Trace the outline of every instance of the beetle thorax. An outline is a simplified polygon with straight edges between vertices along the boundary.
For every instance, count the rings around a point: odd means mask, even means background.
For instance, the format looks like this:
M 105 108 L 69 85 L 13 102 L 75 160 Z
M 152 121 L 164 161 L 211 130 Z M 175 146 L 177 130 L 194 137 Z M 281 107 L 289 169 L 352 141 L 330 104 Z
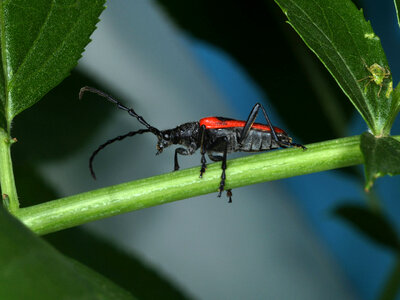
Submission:
M 173 144 L 177 144 L 188 147 L 199 143 L 199 123 L 197 122 L 189 122 L 178 126 L 175 128 L 171 130 L 174 137 L 173 142 Z
M 174 144 L 189 147 L 193 146 L 193 144 L 198 144 L 199 138 L 199 122 L 189 122 L 178 126 L 175 128 L 162 131 L 158 141 L 157 146 L 158 153 L 162 152 L 164 148 Z

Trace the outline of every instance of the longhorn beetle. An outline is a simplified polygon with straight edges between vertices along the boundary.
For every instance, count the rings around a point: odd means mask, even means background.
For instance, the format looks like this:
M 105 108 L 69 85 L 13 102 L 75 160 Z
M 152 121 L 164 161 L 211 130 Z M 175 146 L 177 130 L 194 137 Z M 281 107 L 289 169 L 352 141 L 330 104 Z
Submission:
M 86 86 L 80 89 L 79 98 L 80 100 L 85 92 L 90 92 L 100 95 L 116 105 L 118 108 L 128 112 L 132 116 L 147 128 L 135 131 L 131 131 L 126 134 L 118 136 L 105 142 L 96 149 L 92 154 L 89 160 L 89 168 L 94 180 L 96 177 L 93 168 L 93 159 L 99 152 L 107 146 L 116 141 L 120 141 L 128 137 L 149 132 L 155 135 L 158 139 L 156 155 L 162 153 L 164 149 L 173 144 L 184 146 L 175 149 L 174 162 L 174 170 L 179 170 L 178 155 L 193 155 L 200 147 L 201 159 L 200 179 L 206 171 L 206 162 L 205 153 L 213 162 L 222 161 L 222 172 L 218 192 L 219 190 L 218 198 L 224 190 L 226 176 L 225 172 L 227 167 L 227 153 L 240 151 L 249 152 L 256 152 L 265 151 L 281 147 L 286 148 L 291 146 L 306 149 L 303 145 L 294 143 L 284 130 L 272 125 L 266 111 L 263 106 L 259 103 L 255 105 L 249 115 L 247 121 L 243 121 L 220 117 L 210 117 L 204 118 L 199 121 L 185 123 L 172 129 L 160 130 L 152 126 L 148 123 L 131 108 L 128 108 L 108 94 L 95 88 Z M 263 113 L 268 125 L 254 123 L 260 108 Z M 226 191 L 230 203 L 232 194 L 230 189 Z

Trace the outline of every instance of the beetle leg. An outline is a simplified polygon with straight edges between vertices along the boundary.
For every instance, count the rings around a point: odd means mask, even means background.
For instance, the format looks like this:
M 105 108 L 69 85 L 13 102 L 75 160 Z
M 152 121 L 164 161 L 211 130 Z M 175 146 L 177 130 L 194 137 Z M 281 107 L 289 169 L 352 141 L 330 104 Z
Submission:
M 249 116 L 243 129 L 240 137 L 239 144 L 243 144 L 242 143 L 248 135 L 251 129 L 251 128 L 255 121 L 259 110 L 261 108 L 268 125 L 270 127 L 272 136 L 271 143 L 272 145 L 272 139 L 277 142 L 279 142 L 279 140 L 274 129 L 266 111 L 263 106 L 259 103 L 257 103 L 253 108 L 249 115 Z
M 229 188 L 226 192 L 227 197 L 229 198 L 228 203 L 232 203 L 232 190 L 230 189 Z
M 294 147 L 301 148 L 304 150 L 308 149 L 303 145 L 295 143 L 290 143 L 290 146 Z
M 209 158 L 213 161 L 217 162 L 222 160 L 222 167 L 223 173 L 221 176 L 221 181 L 219 190 L 220 192 L 218 196 L 219 197 L 220 197 L 223 189 L 223 187 L 221 191 L 221 184 L 224 188 L 225 184 L 225 181 L 223 183 L 222 180 L 225 180 L 226 159 L 226 154 L 225 157 L 225 166 L 224 163 L 224 156 L 216 155 L 214 155 L 209 152 L 207 154 Z M 228 190 L 226 190 L 226 196 L 229 198 L 228 203 L 232 203 L 232 190 L 230 189 Z
M 190 155 L 194 153 L 188 150 L 189 149 L 181 148 L 177 148 L 176 150 L 175 148 L 174 163 L 174 171 L 180 170 L 179 169 L 178 158 L 178 154 L 183 155 Z
M 184 153 L 188 151 L 184 148 L 177 148 L 175 149 L 174 162 L 174 171 L 180 170 L 179 169 L 180 167 L 178 163 L 178 154 L 185 155 L 187 155 L 187 153 Z
M 270 120 L 266 111 L 262 105 L 260 104 L 262 110 L 265 118 L 271 131 L 271 146 L 272 144 L 272 139 L 276 141 L 275 142 L 279 143 L 279 140 L 276 133 L 274 128 Z
M 302 148 L 304 150 L 308 149 L 303 145 L 295 143 L 289 142 L 291 143 L 286 143 L 279 141 L 278 143 L 279 147 L 284 148 L 294 147 L 298 148 Z
M 227 167 L 227 155 L 228 143 L 226 137 L 224 140 L 225 145 L 223 154 L 222 159 L 222 171 L 220 184 L 219 188 L 219 192 L 218 197 L 221 197 L 222 192 L 224 189 L 226 177 L 226 175 L 225 171 Z
M 208 153 L 208 157 L 211 158 L 209 159 L 215 162 L 217 162 L 222 161 L 223 157 L 223 156 L 212 155 L 211 153 Z
M 211 153 L 208 153 L 208 155 L 211 160 L 216 162 L 221 161 L 223 160 L 223 156 L 212 155 Z M 229 189 L 227 191 L 226 189 L 226 194 L 228 198 L 229 198 L 228 203 L 232 203 L 232 191 L 233 190 Z
M 206 150 L 206 146 L 204 141 L 205 137 L 206 126 L 204 125 L 203 124 L 200 128 L 200 134 L 201 138 L 200 143 L 201 163 L 200 178 L 202 178 L 202 177 L 205 172 L 207 167 L 206 164 L 206 160 L 205 156 Z
M 241 133 L 239 141 L 239 144 L 243 144 L 242 143 L 248 135 L 250 131 L 251 127 L 254 123 L 256 119 L 261 104 L 257 103 L 253 108 L 249 115 L 245 125 Z

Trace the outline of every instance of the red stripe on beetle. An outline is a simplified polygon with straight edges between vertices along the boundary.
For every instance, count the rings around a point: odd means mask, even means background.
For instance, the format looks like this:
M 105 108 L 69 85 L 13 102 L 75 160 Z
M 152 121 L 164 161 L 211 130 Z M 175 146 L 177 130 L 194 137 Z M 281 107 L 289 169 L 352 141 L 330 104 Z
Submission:
M 246 121 L 237 120 L 223 119 L 222 120 L 217 117 L 206 117 L 208 118 L 204 118 L 199 121 L 200 125 L 200 126 L 205 125 L 206 129 L 220 129 L 225 128 L 240 127 L 244 127 L 246 123 Z M 251 128 L 252 128 L 264 131 L 271 131 L 270 127 L 266 125 L 258 123 L 254 123 Z M 279 128 L 274 126 L 274 129 L 276 133 L 284 133 L 284 131 L 283 130 Z

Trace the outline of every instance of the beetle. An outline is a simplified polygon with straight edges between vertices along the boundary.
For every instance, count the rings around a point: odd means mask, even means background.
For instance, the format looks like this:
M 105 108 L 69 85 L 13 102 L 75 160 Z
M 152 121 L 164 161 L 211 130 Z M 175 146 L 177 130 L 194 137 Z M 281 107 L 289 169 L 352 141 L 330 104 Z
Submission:
M 246 121 L 232 119 L 221 117 L 206 117 L 198 121 L 185 123 L 178 126 L 172 129 L 160 130 L 146 122 L 143 117 L 139 115 L 131 108 L 127 107 L 117 100 L 108 94 L 93 87 L 86 86 L 81 88 L 78 99 L 82 99 L 84 92 L 91 92 L 103 97 L 138 120 L 138 121 L 147 128 L 135 131 L 131 131 L 126 134 L 118 136 L 103 143 L 93 152 L 89 160 L 89 167 L 92 177 L 96 180 L 96 176 L 93 167 L 93 159 L 99 152 L 107 146 L 113 143 L 138 134 L 149 133 L 153 134 L 158 138 L 156 155 L 161 154 L 164 149 L 172 145 L 179 145 L 183 146 L 175 149 L 174 160 L 174 171 L 179 170 L 178 155 L 192 155 L 200 148 L 201 160 L 200 179 L 206 171 L 207 162 L 205 156 L 206 153 L 210 160 L 217 162 L 222 161 L 222 171 L 221 178 L 218 190 L 218 196 L 220 198 L 225 186 L 227 162 L 227 154 L 231 152 L 257 152 L 266 151 L 279 148 L 296 147 L 306 150 L 306 147 L 300 144 L 294 143 L 285 131 L 272 125 L 267 113 L 263 106 L 259 103 L 255 104 Z M 268 125 L 261 124 L 255 122 L 258 113 L 261 109 Z M 226 193 L 229 198 L 229 202 L 232 202 L 232 193 L 229 188 Z

